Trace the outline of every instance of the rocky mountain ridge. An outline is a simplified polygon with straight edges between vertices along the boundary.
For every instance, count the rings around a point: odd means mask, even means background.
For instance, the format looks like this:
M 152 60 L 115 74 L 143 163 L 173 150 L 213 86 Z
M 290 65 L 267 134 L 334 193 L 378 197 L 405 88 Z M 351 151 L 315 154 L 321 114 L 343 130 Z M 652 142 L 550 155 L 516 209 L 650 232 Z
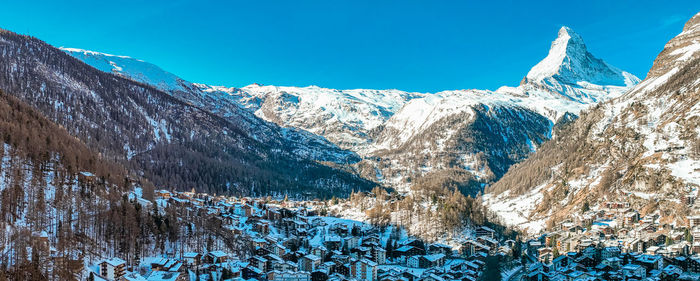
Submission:
M 623 95 L 598 105 L 564 128 L 558 138 L 544 144 L 538 152 L 509 170 L 502 179 L 489 188 L 485 201 L 494 213 L 508 224 L 536 233 L 564 218 L 576 217 L 584 206 L 601 206 L 604 202 L 625 201 L 644 215 L 656 213 L 667 223 L 681 223 L 687 214 L 698 213 L 699 206 L 693 203 L 700 185 L 700 75 L 700 14 L 696 14 L 686 25 L 681 33 L 668 42 L 656 59 L 645 80 Z

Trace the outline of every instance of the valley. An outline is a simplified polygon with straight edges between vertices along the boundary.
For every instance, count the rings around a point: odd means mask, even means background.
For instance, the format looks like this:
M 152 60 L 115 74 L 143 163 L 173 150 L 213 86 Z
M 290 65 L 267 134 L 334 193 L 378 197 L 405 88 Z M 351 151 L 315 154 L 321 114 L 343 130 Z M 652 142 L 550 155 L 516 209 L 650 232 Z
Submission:
M 547 31 L 552 40 L 546 54 L 518 81 L 505 81 L 491 89 L 447 89 L 428 92 L 393 89 L 336 89 L 319 86 L 250 85 L 213 85 L 187 80 L 152 63 L 134 57 L 50 44 L 29 34 L 0 29 L 0 226 L 0 280 L 239 281 L 427 281 L 700 280 L 700 16 L 698 12 L 666 43 L 656 58 L 644 78 L 610 64 L 590 51 L 612 54 L 603 46 L 586 45 L 582 36 L 566 25 Z M 577 25 L 599 45 L 607 34 L 593 34 L 596 25 Z M 513 65 L 500 61 L 491 67 L 505 72 Z M 282 48 L 266 44 L 255 49 Z M 171 58 L 170 62 L 182 62 L 190 58 Z

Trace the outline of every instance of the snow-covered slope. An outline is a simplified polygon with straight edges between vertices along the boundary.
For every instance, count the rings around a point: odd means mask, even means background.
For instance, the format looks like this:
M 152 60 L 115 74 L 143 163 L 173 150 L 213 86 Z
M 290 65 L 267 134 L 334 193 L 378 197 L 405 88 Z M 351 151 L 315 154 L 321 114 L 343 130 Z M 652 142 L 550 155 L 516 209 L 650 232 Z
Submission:
M 517 87 L 502 87 L 495 91 L 477 90 L 446 91 L 437 93 L 413 93 L 396 90 L 372 90 L 366 89 L 340 90 L 317 87 L 286 87 L 254 85 L 236 88 L 190 83 L 147 63 L 129 58 L 73 49 L 63 49 L 74 56 L 100 69 L 155 86 L 170 92 L 177 97 L 223 116 L 244 109 L 251 114 L 246 124 L 265 127 L 255 122 L 256 116 L 285 128 L 292 129 L 307 140 L 314 138 L 302 132 L 308 132 L 321 137 L 314 142 L 323 143 L 326 139 L 341 148 L 356 152 L 365 159 L 354 167 L 364 176 L 406 189 L 411 179 L 436 171 L 448 169 L 468 170 L 478 182 L 486 183 L 498 178 L 513 164 L 523 159 L 544 141 L 550 138 L 555 124 L 599 102 L 619 96 L 639 81 L 636 77 L 609 65 L 588 52 L 582 38 L 567 27 L 562 27 L 547 56 L 531 70 Z M 305 151 L 302 141 L 296 151 Z M 267 131 L 258 129 L 263 136 Z
M 700 206 L 682 198 L 696 198 L 700 182 L 700 75 L 700 14 L 696 14 L 685 26 L 682 32 L 668 43 L 656 59 L 645 80 L 640 83 L 626 94 L 601 104 L 583 115 L 561 134 L 524 162 L 511 170 L 491 188 L 485 198 L 487 206 L 513 226 L 530 227 L 530 232 L 542 230 L 547 219 L 555 222 L 578 216 L 582 205 L 598 206 L 605 201 L 625 200 L 643 215 L 657 211 L 668 222 L 681 222 L 687 214 L 700 212 Z M 512 212 L 519 202 L 528 202 L 517 215 Z
M 239 89 L 199 85 L 202 90 L 209 93 L 225 92 L 238 99 L 239 103 L 254 112 L 257 116 L 284 127 L 299 128 L 324 137 L 343 148 L 363 152 L 371 142 L 370 132 L 383 124 L 408 101 L 426 94 L 412 93 L 396 90 L 382 90 L 362 89 L 342 90 L 323 88 L 315 86 L 301 87 L 290 87 L 268 86 L 253 84 Z
M 163 70 L 159 67 L 153 64 L 126 56 L 120 56 L 73 48 L 60 47 L 60 49 L 92 66 L 100 70 L 120 75 L 124 75 L 133 80 L 152 85 L 162 90 L 172 91 L 179 90 L 184 90 L 183 86 L 184 82 L 181 78 L 169 72 Z
M 319 161 L 328 161 L 338 163 L 351 163 L 359 160 L 356 154 L 338 147 L 324 138 L 292 126 L 280 128 L 255 116 L 252 111 L 243 108 L 242 104 L 249 106 L 252 101 L 248 100 L 244 104 L 241 99 L 245 96 L 236 88 L 217 87 L 191 83 L 150 63 L 125 56 L 119 56 L 72 48 L 59 48 L 74 57 L 100 70 L 153 86 L 181 100 L 213 113 L 241 127 L 254 138 L 259 141 L 284 140 L 281 144 L 290 147 L 294 153 L 304 158 Z

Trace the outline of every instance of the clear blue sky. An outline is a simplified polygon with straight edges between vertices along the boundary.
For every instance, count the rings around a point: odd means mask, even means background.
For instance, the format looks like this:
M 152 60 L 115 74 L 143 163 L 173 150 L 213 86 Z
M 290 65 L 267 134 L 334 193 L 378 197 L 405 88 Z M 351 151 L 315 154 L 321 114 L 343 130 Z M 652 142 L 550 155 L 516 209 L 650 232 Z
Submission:
M 684 22 L 700 10 L 700 1 L 485 1 L 286 1 L 247 0 L 243 1 L 54 1 L 9 1 L 1 0 L 0 27 L 40 38 L 55 46 L 73 47 L 129 56 L 151 62 L 190 81 L 217 85 L 242 86 L 254 83 L 301 86 L 314 85 L 337 88 L 394 88 L 413 91 L 431 91 L 473 88 L 494 89 L 502 85 L 516 85 L 532 66 L 544 57 L 560 26 L 567 25 L 582 36 L 593 54 L 618 67 L 644 78 L 655 57 L 669 39 L 681 31 Z

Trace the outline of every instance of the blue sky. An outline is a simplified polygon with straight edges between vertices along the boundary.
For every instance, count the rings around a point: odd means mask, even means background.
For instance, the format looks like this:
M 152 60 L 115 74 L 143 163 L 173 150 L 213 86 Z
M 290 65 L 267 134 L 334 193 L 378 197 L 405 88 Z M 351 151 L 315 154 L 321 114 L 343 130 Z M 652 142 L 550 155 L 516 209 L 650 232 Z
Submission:
M 36 37 L 56 46 L 73 47 L 129 56 L 151 62 L 190 81 L 217 85 L 244 86 L 253 83 L 300 86 L 313 85 L 336 88 L 393 88 L 412 91 L 435 91 L 453 89 L 495 89 L 502 85 L 517 85 L 531 67 L 545 56 L 560 27 L 565 24 L 581 35 L 592 53 L 614 65 L 643 78 L 666 41 L 680 32 L 685 21 L 700 10 L 700 1 L 395 1 L 269 1 L 261 0 L 249 1 L 54 1 L 3 1 L 0 11 L 0 27 Z

